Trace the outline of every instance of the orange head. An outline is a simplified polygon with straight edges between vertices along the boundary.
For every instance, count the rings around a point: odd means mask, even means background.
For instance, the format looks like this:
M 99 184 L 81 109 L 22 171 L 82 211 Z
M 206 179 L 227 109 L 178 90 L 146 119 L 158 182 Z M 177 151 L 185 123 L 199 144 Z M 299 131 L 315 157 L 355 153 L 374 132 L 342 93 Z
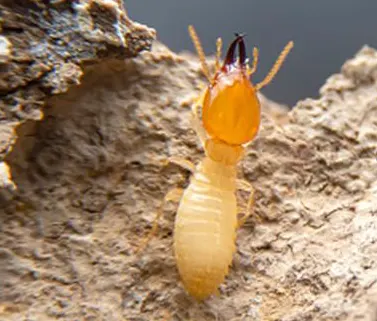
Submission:
M 206 92 L 203 103 L 202 117 L 204 127 L 210 136 L 231 145 L 241 145 L 250 141 L 256 136 L 260 123 L 260 104 L 257 95 L 257 91 L 252 84 L 249 79 L 245 45 L 244 40 L 242 35 L 236 35 L 235 39 L 231 44 L 226 55 L 223 65 L 215 75 L 213 80 Z M 235 54 L 238 45 L 239 57 L 237 61 Z
M 231 44 L 226 55 L 224 63 L 222 67 L 219 66 L 221 47 L 222 42 L 220 38 L 217 40 L 216 73 L 212 80 L 207 64 L 206 65 L 205 56 L 198 37 L 193 26 L 189 26 L 189 32 L 196 48 L 200 59 L 203 71 L 210 83 L 206 91 L 202 103 L 202 115 L 203 125 L 212 140 L 224 143 L 228 145 L 239 146 L 251 141 L 256 136 L 260 123 L 260 104 L 257 96 L 257 92 L 272 81 L 282 65 L 286 57 L 294 45 L 292 41 L 288 43 L 280 54 L 267 76 L 259 83 L 254 86 L 248 78 L 256 71 L 258 59 L 258 50 L 254 47 L 253 54 L 253 64 L 251 70 L 247 64 L 246 52 L 244 40 L 242 35 L 236 35 L 235 40 Z M 234 57 L 238 45 L 238 60 Z

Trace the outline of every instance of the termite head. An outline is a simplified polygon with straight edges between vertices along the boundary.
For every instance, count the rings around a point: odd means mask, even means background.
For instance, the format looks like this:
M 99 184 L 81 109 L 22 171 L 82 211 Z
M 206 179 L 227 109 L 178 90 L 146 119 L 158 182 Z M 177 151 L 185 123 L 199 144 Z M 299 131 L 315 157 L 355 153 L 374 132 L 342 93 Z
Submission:
M 257 92 L 249 79 L 246 52 L 244 40 L 244 36 L 236 34 L 236 37 L 229 47 L 223 65 L 217 72 L 207 90 L 204 98 L 202 116 L 204 128 L 210 136 L 231 145 L 242 145 L 252 140 L 256 135 L 258 131 L 260 123 L 260 104 L 257 96 Z M 236 57 L 237 46 L 238 48 L 238 60 Z

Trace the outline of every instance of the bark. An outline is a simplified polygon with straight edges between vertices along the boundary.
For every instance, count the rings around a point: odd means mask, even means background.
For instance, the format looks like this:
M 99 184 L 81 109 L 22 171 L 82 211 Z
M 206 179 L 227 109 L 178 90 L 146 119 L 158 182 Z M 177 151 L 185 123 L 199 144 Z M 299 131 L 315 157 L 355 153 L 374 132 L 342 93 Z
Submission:
M 119 1 L 93 0 L 59 1 L 25 0 L 1 0 L 0 5 L 0 161 L 0 199 L 9 198 L 15 187 L 9 176 L 9 168 L 7 164 L 2 162 L 15 143 L 19 135 L 26 135 L 30 133 L 19 133 L 20 125 L 42 119 L 44 113 L 43 108 L 46 99 L 52 95 L 61 94 L 67 91 L 70 87 L 80 84 L 83 73 L 83 66 L 113 59 L 119 60 L 135 56 L 142 50 L 149 50 L 155 31 L 128 19 Z
M 146 52 L 133 59 L 119 59 L 134 55 L 143 48 L 149 47 L 152 31 L 131 22 L 144 37 L 136 38 L 133 51 L 118 45 L 107 45 L 92 38 L 80 54 L 89 58 L 90 64 L 73 59 L 65 63 L 73 64 L 76 76 L 66 78 L 51 71 L 4 94 L 5 125 L 17 127 L 18 136 L 13 137 L 3 155 L 12 179 L 7 182 L 15 187 L 0 213 L 0 320 L 209 320 L 375 320 L 377 255 L 376 193 L 377 91 L 377 51 L 366 47 L 344 65 L 340 73 L 329 78 L 321 89 L 319 98 L 301 101 L 287 114 L 280 112 L 278 120 L 266 105 L 260 135 L 248 148 L 245 158 L 240 165 L 239 175 L 250 181 L 256 189 L 255 214 L 238 233 L 237 250 L 229 276 L 220 289 L 220 295 L 200 304 L 193 301 L 184 291 L 179 281 L 172 251 L 172 239 L 175 204 L 168 204 L 158 234 L 139 257 L 133 253 L 149 229 L 164 195 L 171 187 L 186 186 L 189 174 L 180 168 L 162 165 L 168 156 L 176 155 L 196 162 L 204 156 L 197 138 L 190 127 L 190 105 L 205 80 L 198 61 L 189 55 L 177 55 L 156 42 L 152 52 Z M 37 104 L 19 114 L 12 103 L 35 85 L 44 88 Z M 27 80 L 26 70 L 18 69 L 8 82 L 12 85 Z M 54 49 L 45 55 L 50 58 L 52 66 L 64 64 Z M 47 17 L 67 3 L 61 1 L 47 7 Z M 100 25 L 105 27 L 108 15 L 102 10 L 96 15 Z M 0 45 L 3 64 L 11 66 L 4 47 Z M 50 39 L 46 29 L 37 26 L 42 39 Z M 110 2 L 90 1 L 86 10 L 95 3 L 107 8 Z M 57 85 L 69 78 L 81 85 Z M 2 36 L 15 48 L 8 31 Z M 29 54 L 28 49 L 17 49 L 17 55 Z M 241 203 L 248 197 L 242 194 L 238 196 Z M 61 48 L 69 52 L 68 42 Z M 64 24 L 59 30 L 72 27 Z M 25 26 L 20 34 L 30 30 Z

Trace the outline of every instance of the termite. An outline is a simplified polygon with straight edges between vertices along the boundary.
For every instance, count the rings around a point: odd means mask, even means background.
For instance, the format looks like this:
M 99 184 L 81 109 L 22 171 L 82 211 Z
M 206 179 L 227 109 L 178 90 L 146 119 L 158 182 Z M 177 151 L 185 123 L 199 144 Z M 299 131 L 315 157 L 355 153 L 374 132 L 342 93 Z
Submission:
M 229 47 L 222 65 L 220 65 L 222 41 L 220 37 L 217 41 L 216 68 L 215 75 L 211 77 L 201 44 L 193 26 L 189 26 L 189 32 L 199 56 L 202 70 L 209 83 L 192 107 L 193 125 L 205 152 L 205 157 L 197 166 L 186 160 L 174 156 L 168 160 L 191 171 L 190 185 L 185 190 L 175 188 L 166 195 L 158 212 L 151 231 L 139 249 L 143 249 L 157 230 L 158 220 L 162 216 L 164 204 L 169 201 L 180 201 L 175 221 L 174 236 L 174 251 L 179 273 L 184 286 L 188 293 L 198 300 L 203 300 L 218 291 L 218 287 L 226 277 L 236 248 L 235 243 L 237 229 L 242 226 L 250 215 L 253 202 L 254 189 L 250 183 L 236 177 L 236 166 L 243 157 L 245 146 L 255 138 L 260 125 L 260 103 L 256 93 L 271 81 L 277 73 L 293 45 L 292 41 L 287 44 L 264 80 L 254 86 L 250 80 L 251 75 L 256 72 L 258 60 L 258 49 L 253 49 L 253 65 L 249 68 L 246 53 L 244 35 L 237 34 Z M 236 190 L 243 190 L 249 192 L 249 197 L 244 215 L 238 219 L 238 211 L 236 199 Z M 197 114 L 200 105 L 202 109 L 202 118 Z M 235 55 L 238 47 L 238 59 Z

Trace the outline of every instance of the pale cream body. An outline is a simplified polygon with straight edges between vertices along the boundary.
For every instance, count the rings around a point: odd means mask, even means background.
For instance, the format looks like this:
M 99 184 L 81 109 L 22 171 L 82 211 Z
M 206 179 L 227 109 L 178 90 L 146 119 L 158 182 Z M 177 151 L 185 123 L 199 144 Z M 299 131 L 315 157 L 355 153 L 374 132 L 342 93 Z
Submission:
M 215 161 L 207 156 L 198 166 L 192 178 L 190 184 L 183 194 L 176 217 L 174 237 L 174 248 L 177 265 L 181 278 L 186 289 L 191 295 L 200 300 L 217 291 L 218 286 L 224 281 L 229 269 L 235 249 L 235 243 L 237 224 L 237 206 L 235 193 L 236 189 L 236 171 L 235 164 L 227 165 L 222 162 Z

